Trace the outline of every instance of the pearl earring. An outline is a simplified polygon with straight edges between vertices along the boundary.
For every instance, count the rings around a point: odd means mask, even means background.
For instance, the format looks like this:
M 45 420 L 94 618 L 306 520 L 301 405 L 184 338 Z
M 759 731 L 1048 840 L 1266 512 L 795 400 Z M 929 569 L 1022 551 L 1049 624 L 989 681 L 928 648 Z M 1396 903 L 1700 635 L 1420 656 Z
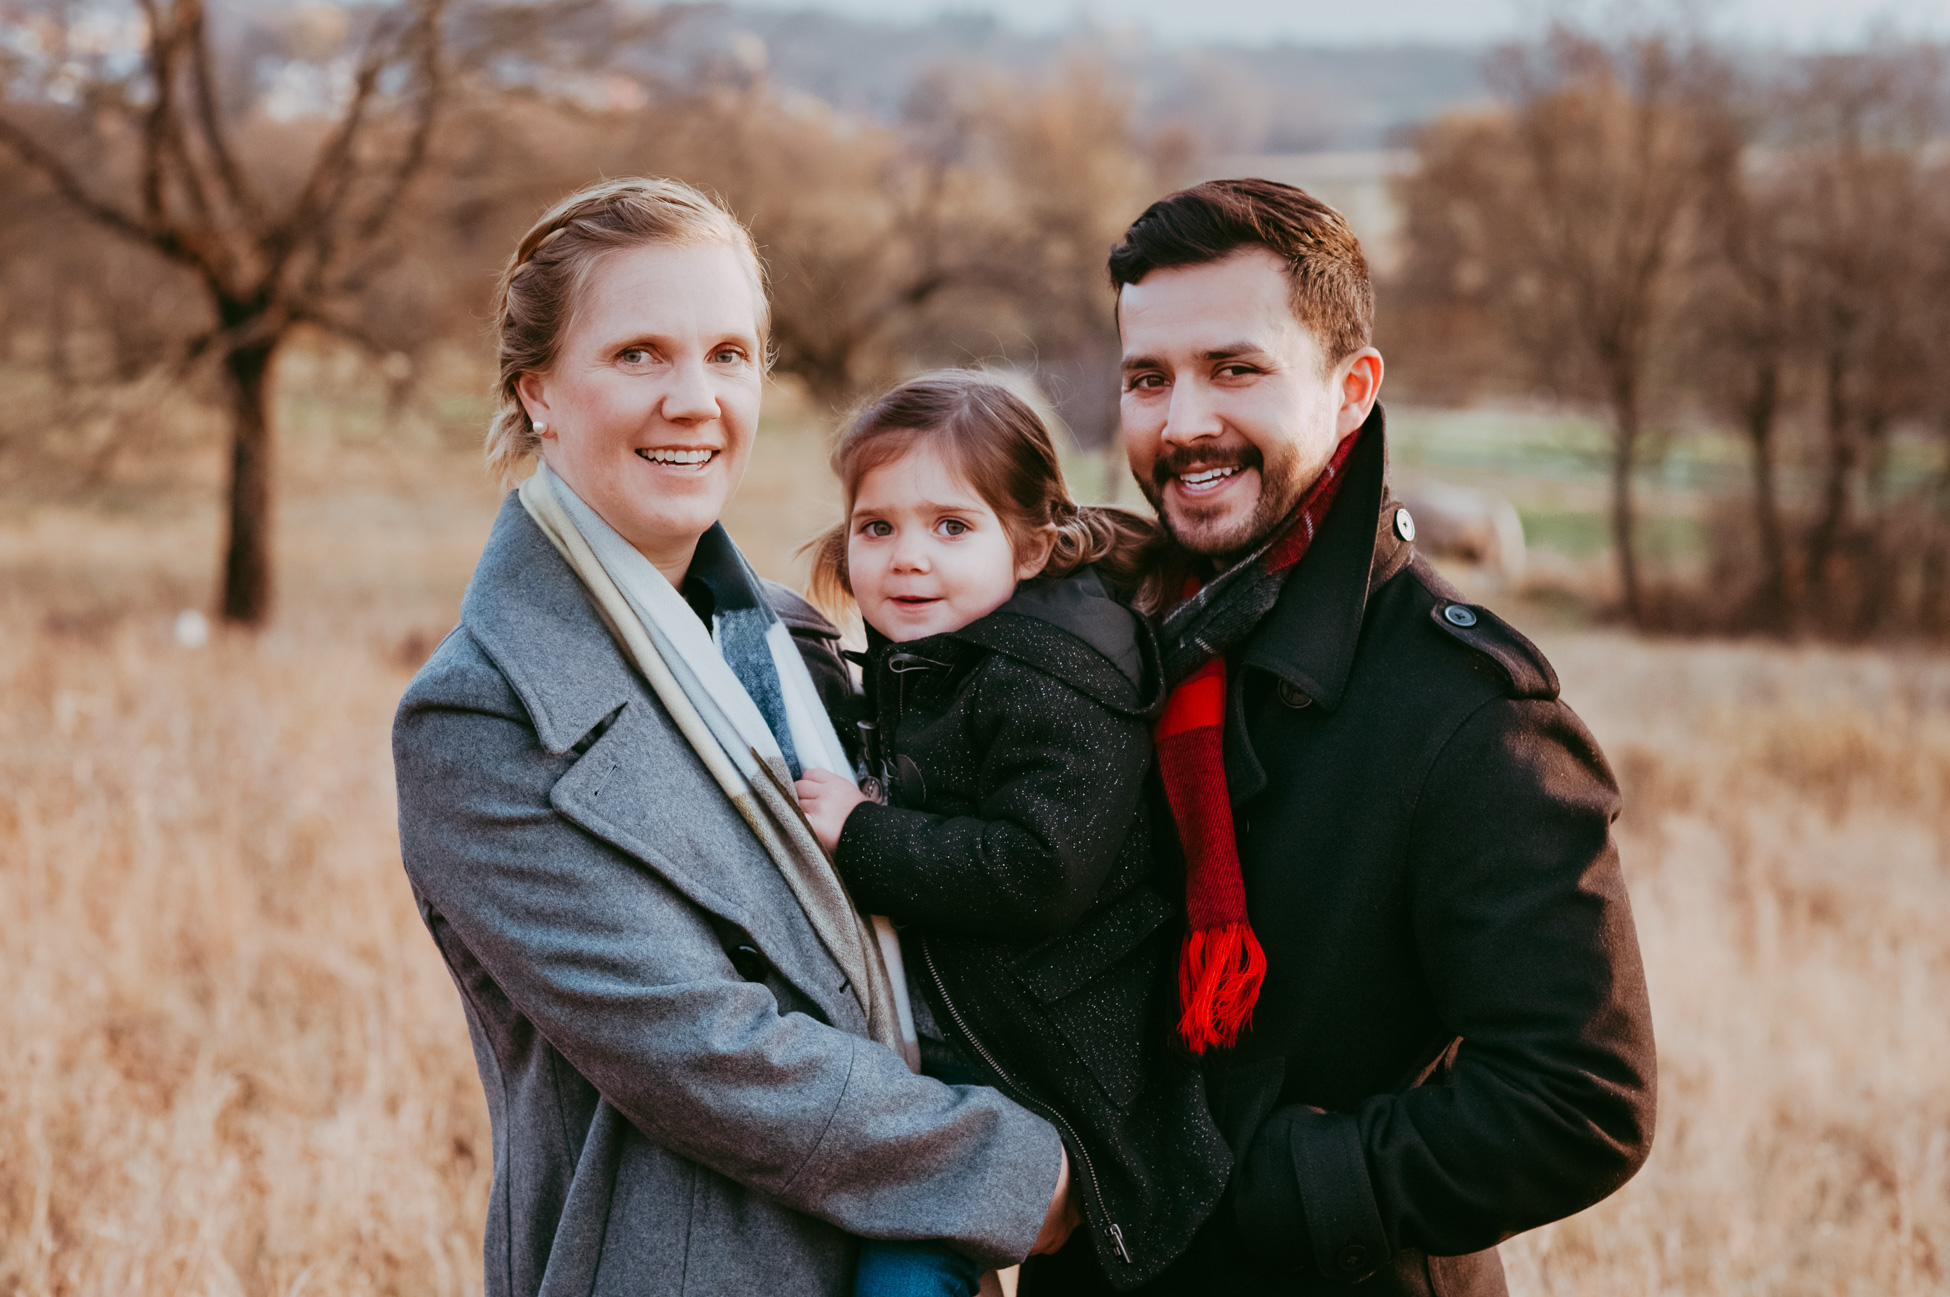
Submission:
M 531 421 L 531 425 L 534 433 L 538 438 L 546 436 L 548 426 L 546 422 L 540 421 Z

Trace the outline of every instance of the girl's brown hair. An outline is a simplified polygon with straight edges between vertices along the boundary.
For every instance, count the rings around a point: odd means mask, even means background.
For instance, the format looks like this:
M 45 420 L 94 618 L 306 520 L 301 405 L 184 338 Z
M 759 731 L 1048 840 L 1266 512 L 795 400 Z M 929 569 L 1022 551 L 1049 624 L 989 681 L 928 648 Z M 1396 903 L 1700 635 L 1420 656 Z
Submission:
M 858 410 L 846 423 L 830 461 L 843 489 L 844 520 L 807 545 L 815 553 L 810 592 L 815 601 L 837 615 L 845 609 L 852 595 L 847 565 L 851 513 L 861 480 L 873 470 L 896 461 L 924 441 L 943 448 L 952 466 L 997 514 L 1017 554 L 1024 554 L 1046 538 L 1052 547 L 1039 577 L 1058 578 L 1096 564 L 1112 587 L 1149 613 L 1161 602 L 1146 575 L 1162 536 L 1153 520 L 1118 508 L 1077 505 L 1069 492 L 1052 438 L 1044 422 L 1028 403 L 1002 385 L 976 372 L 945 370 L 905 381 Z

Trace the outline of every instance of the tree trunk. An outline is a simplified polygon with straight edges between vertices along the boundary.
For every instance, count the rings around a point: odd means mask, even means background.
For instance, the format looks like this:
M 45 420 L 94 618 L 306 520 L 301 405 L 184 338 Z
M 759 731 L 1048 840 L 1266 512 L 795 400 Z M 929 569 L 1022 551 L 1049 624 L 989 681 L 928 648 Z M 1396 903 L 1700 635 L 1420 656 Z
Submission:
M 1617 558 L 1622 598 L 1627 619 L 1634 627 L 1643 626 L 1645 617 L 1636 544 L 1636 524 L 1633 494 L 1633 479 L 1641 422 L 1638 387 L 1634 378 L 1628 375 L 1615 378 L 1613 385 L 1614 441 L 1610 521 L 1613 543 Z
M 1763 626 L 1782 633 L 1793 628 L 1794 611 L 1787 567 L 1786 543 L 1780 515 L 1773 451 L 1773 441 L 1779 405 L 1779 366 L 1770 359 L 1759 367 L 1747 407 L 1747 428 L 1753 454 L 1752 469 L 1756 529 L 1761 551 L 1762 579 L 1757 608 Z
M 1846 380 L 1845 363 L 1839 355 L 1831 355 L 1826 366 L 1826 422 L 1827 456 L 1822 509 L 1807 546 L 1807 580 L 1810 595 L 1820 604 L 1826 604 L 1832 583 L 1830 570 L 1835 551 L 1847 521 L 1848 481 L 1856 463 L 1856 449 L 1844 385 Z
M 223 579 L 223 617 L 248 626 L 260 626 L 269 614 L 272 594 L 271 543 L 271 437 L 269 378 L 278 338 L 229 351 L 223 363 L 230 390 L 233 418 L 228 530 Z

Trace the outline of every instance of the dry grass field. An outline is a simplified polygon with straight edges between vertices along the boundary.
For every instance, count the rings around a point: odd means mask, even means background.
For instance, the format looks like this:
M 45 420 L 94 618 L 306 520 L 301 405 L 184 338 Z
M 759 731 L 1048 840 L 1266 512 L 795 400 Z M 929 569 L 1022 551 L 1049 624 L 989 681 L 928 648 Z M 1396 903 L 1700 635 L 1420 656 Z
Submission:
M 462 1294 L 480 1290 L 479 1236 L 490 1161 L 486 1118 L 454 993 L 412 908 L 397 859 L 388 742 L 390 711 L 413 669 L 448 625 L 495 504 L 470 455 L 297 445 L 283 462 L 281 609 L 273 630 L 185 649 L 169 633 L 178 610 L 205 605 L 217 534 L 206 502 L 180 493 L 122 497 L 113 509 L 7 506 L 0 533 L 0 1055 L 0 1296 Z M 1628 808 L 1620 832 L 1652 980 L 1662 1058 L 1661 1130 L 1652 1163 L 1612 1202 L 1505 1248 L 1518 1294 L 1923 1294 L 1950 1291 L 1950 662 L 1923 654 L 1665 642 L 1563 628 L 1538 632 L 1625 781 Z M 783 575 L 791 544 L 823 523 L 828 496 L 815 438 L 773 429 L 730 522 L 764 569 Z

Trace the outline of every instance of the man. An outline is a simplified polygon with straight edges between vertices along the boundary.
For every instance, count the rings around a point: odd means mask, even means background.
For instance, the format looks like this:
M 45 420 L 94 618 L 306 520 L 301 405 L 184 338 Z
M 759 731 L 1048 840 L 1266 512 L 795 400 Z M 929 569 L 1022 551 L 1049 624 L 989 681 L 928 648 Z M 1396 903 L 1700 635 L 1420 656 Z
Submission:
M 1161 574 L 1169 597 L 1160 637 L 1172 700 L 1159 727 L 1159 771 L 1186 862 L 1180 1036 L 1207 1059 L 1211 1104 L 1237 1158 L 1229 1196 L 1178 1265 L 1145 1292 L 1490 1294 L 1505 1292 L 1497 1241 L 1582 1209 L 1620 1187 L 1646 1158 L 1652 1133 L 1654 1050 L 1636 936 L 1609 826 L 1619 807 L 1616 785 L 1590 733 L 1560 700 L 1553 670 L 1526 638 L 1452 588 L 1415 553 L 1413 518 L 1388 494 L 1379 353 L 1369 344 L 1373 297 L 1360 245 L 1339 215 L 1292 186 L 1238 179 L 1202 184 L 1153 204 L 1110 256 L 1123 349 L 1122 425 L 1132 470 L 1174 542 Z M 1077 1244 L 1028 1268 L 1025 1293 L 1079 1292 L 1102 1286 Z

